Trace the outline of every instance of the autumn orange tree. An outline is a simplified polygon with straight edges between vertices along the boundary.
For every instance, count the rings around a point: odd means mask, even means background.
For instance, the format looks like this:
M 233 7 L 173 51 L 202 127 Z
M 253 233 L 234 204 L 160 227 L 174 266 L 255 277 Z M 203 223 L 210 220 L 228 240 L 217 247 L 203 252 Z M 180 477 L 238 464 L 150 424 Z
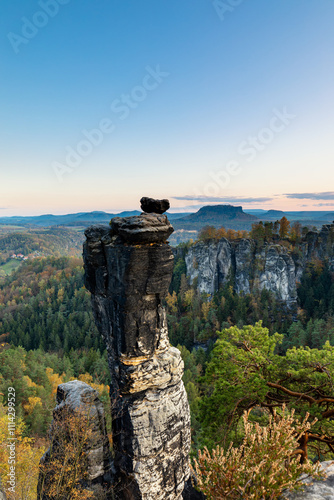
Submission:
M 199 232 L 198 239 L 201 241 L 206 241 L 212 239 L 217 239 L 217 232 L 215 227 L 213 226 L 204 226 Z
M 15 491 L 8 491 L 7 484 L 9 470 L 8 455 L 8 417 L 7 408 L 2 404 L 0 404 L 0 475 L 8 500 L 35 500 L 37 487 L 39 466 L 39 461 L 45 450 L 45 444 L 40 441 L 37 442 L 33 439 L 25 436 L 26 432 L 26 426 L 21 418 L 16 418 L 15 439 Z
M 298 243 L 301 241 L 302 235 L 302 226 L 300 222 L 297 221 L 293 223 L 290 230 L 290 240 L 294 243 Z
M 198 240 L 201 241 L 218 240 L 222 238 L 226 238 L 229 240 L 235 240 L 239 238 L 245 238 L 249 237 L 249 233 L 244 230 L 239 230 L 227 229 L 227 230 L 223 227 L 216 228 L 213 226 L 207 225 L 209 226 L 205 226 L 199 231 Z
M 287 239 L 293 243 L 300 243 L 302 235 L 302 230 L 300 222 L 294 222 L 292 226 L 290 226 L 290 222 L 284 215 L 280 220 L 273 222 L 267 221 L 263 222 L 261 221 L 252 225 L 252 229 L 250 233 L 251 238 L 257 241 L 262 245 L 264 241 L 271 242 L 278 238 L 278 237 L 283 240 Z
M 40 476 L 38 488 L 38 500 L 45 498 L 51 498 L 55 500 L 64 500 L 85 499 L 94 498 L 93 492 L 89 490 L 88 473 L 88 456 L 87 452 L 89 443 L 92 437 L 93 432 L 90 425 L 90 419 L 89 414 L 79 411 L 70 411 L 64 408 L 59 415 L 55 415 L 52 427 L 52 443 L 44 458 L 40 467 Z

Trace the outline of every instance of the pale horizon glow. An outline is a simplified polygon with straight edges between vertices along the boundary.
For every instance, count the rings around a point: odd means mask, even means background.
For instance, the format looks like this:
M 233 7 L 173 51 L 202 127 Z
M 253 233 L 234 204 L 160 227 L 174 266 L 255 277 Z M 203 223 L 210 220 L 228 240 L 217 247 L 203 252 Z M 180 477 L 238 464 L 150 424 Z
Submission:
M 249 209 L 296 211 L 334 211 L 334 151 L 332 145 L 334 133 L 334 62 L 332 54 L 334 3 L 330 0 L 310 0 L 241 2 L 224 15 L 218 12 L 213 1 L 192 0 L 161 2 L 148 0 L 143 4 L 131 0 L 59 4 L 55 15 L 40 14 L 44 1 L 18 0 L 3 4 L 0 22 L 0 67 L 5 78 L 0 81 L 0 103 L 2 116 L 0 139 L 1 180 L 0 187 L 0 217 L 101 211 L 116 213 L 126 210 L 140 210 L 139 200 L 143 196 L 171 199 L 171 211 L 196 211 L 201 205 L 227 203 Z M 45 19 L 45 26 L 24 25 Z

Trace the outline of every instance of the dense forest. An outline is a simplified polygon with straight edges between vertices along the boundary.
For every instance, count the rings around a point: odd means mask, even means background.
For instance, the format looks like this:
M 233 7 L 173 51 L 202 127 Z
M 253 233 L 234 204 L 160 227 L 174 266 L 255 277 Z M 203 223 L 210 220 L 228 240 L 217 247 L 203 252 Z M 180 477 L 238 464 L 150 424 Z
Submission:
M 0 457 L 0 476 L 6 477 L 8 470 L 6 443 L 7 423 L 7 397 L 10 387 L 15 387 L 16 403 L 16 429 L 18 466 L 17 471 L 17 494 L 13 498 L 31 500 L 36 498 L 36 494 L 39 460 L 48 447 L 47 434 L 52 418 L 57 387 L 61 383 L 76 379 L 82 380 L 96 389 L 105 407 L 108 429 L 110 433 L 111 427 L 109 396 L 109 372 L 106 351 L 93 321 L 89 295 L 83 286 L 82 259 L 67 257 L 49 257 L 44 259 L 38 258 L 24 262 L 11 276 L 1 279 L 0 284 Z
M 312 443 L 309 447 L 309 456 L 314 459 L 334 456 L 334 430 L 332 420 L 331 384 L 334 377 L 334 278 L 327 262 L 313 262 L 308 265 L 298 285 L 298 311 L 287 309 L 267 290 L 251 295 L 239 295 L 234 292 L 233 279 L 213 295 L 202 294 L 187 280 L 184 252 L 176 252 L 173 276 L 166 302 L 170 341 L 179 348 L 185 365 L 184 380 L 191 410 L 193 456 L 206 445 L 209 452 L 217 444 L 227 450 L 230 440 L 239 446 L 244 438 L 241 422 L 244 417 L 244 410 L 248 412 L 250 425 L 269 425 L 271 409 L 285 404 L 294 409 L 298 418 L 304 419 L 307 411 L 319 421 L 312 429 Z M 0 278 L 0 433 L 4 431 L 6 416 L 6 396 L 8 387 L 15 385 L 17 396 L 17 414 L 20 424 L 18 429 L 25 455 L 29 456 L 37 472 L 38 460 L 46 446 L 46 437 L 55 404 L 55 392 L 59 383 L 77 378 L 87 382 L 97 389 L 105 406 L 110 431 L 110 411 L 108 401 L 109 372 L 105 348 L 94 323 L 89 294 L 83 283 L 82 258 L 63 256 L 43 257 L 24 261 L 10 276 Z M 19 246 L 29 242 L 25 234 L 22 240 L 14 233 L 0 241 L 5 247 L 23 251 L 35 248 Z M 34 498 L 36 474 L 28 487 L 22 458 L 21 485 L 28 492 L 24 498 Z M 207 229 L 201 233 L 200 238 L 219 237 Z M 299 396 L 306 393 L 314 400 L 302 403 Z M 241 237 L 235 232 L 229 232 L 228 238 Z M 320 395 L 325 402 L 325 407 L 318 403 Z M 298 396 L 287 397 L 287 391 Z M 1 465 L 0 474 L 7 472 Z M 0 446 L 0 461 L 4 450 Z
M 5 279 L 0 286 L 0 335 L 9 334 L 9 341 L 12 345 L 25 347 L 27 350 L 41 348 L 48 351 L 57 351 L 67 353 L 74 349 L 89 348 L 93 347 L 102 351 L 104 347 L 101 339 L 97 332 L 90 308 L 90 295 L 83 285 L 83 277 L 82 260 L 68 257 L 58 258 L 50 257 L 46 259 L 36 259 L 26 262 L 13 274 Z

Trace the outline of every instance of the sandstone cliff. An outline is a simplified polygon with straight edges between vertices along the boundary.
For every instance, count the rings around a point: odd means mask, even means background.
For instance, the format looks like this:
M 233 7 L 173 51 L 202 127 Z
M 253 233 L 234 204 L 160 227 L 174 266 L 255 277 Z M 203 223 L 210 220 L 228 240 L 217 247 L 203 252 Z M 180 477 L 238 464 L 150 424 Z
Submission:
M 308 263 L 315 259 L 326 260 L 334 271 L 334 224 L 323 226 L 320 232 L 309 231 L 299 246 L 299 251 L 293 253 L 280 244 L 266 244 L 259 248 L 254 240 L 242 239 L 230 242 L 225 238 L 196 243 L 189 248 L 185 256 L 187 272 L 191 285 L 196 278 L 198 289 L 202 292 L 212 294 L 231 279 L 236 292 L 247 294 L 256 289 L 260 290 L 265 289 L 274 293 L 278 299 L 290 306 L 295 306 L 297 298 L 297 290 L 296 283 L 300 278 L 303 271 Z
M 93 498 L 111 498 L 111 458 L 105 420 L 103 405 L 99 399 L 97 391 L 87 384 L 77 380 L 59 385 L 57 391 L 57 405 L 53 413 L 53 420 L 50 432 L 51 443 L 50 447 L 41 459 L 41 468 L 39 479 L 37 499 L 42 500 L 51 500 L 57 498 L 65 498 L 70 481 L 81 485 L 83 496 L 86 491 L 93 493 Z M 70 464 L 70 469 L 63 476 L 58 468 L 59 465 L 66 467 L 66 463 Z M 76 478 L 72 477 L 75 461 L 79 464 L 75 472 Z
M 182 380 L 183 364 L 179 351 L 169 345 L 166 317 L 162 302 L 167 293 L 173 269 L 173 254 L 166 240 L 173 229 L 166 216 L 160 213 L 165 209 L 161 204 L 156 207 L 156 213 L 144 213 L 140 216 L 112 219 L 111 227 L 93 226 L 86 231 L 87 240 L 84 249 L 86 287 L 91 291 L 94 314 L 98 328 L 106 343 L 112 380 L 110 393 L 113 419 L 114 475 L 114 491 L 118 499 L 177 500 L 182 497 L 190 473 L 189 464 L 190 436 L 190 416 L 187 398 Z

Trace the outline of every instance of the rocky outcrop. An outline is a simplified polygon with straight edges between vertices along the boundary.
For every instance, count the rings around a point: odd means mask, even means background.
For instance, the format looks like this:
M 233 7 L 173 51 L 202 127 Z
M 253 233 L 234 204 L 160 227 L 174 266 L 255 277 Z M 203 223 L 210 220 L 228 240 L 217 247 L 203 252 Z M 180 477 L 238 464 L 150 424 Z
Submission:
M 77 477 L 82 488 L 94 493 L 94 498 L 111 498 L 111 458 L 103 405 L 99 399 L 97 391 L 87 384 L 76 380 L 58 386 L 57 393 L 57 405 L 53 413 L 53 420 L 50 432 L 51 445 L 41 460 L 42 471 L 39 476 L 38 499 L 43 500 L 50 500 L 58 497 L 53 494 L 54 489 L 51 484 L 54 480 L 53 476 L 54 472 L 60 485 L 60 472 L 57 468 L 59 464 L 71 463 L 73 468 L 73 461 L 78 461 L 80 465 L 77 471 Z M 63 497 L 66 490 L 65 484 L 60 486 Z M 63 481 L 66 482 L 66 475 Z
M 311 478 L 304 479 L 303 482 L 305 486 L 302 490 L 286 493 L 282 498 L 282 500 L 334 500 L 334 462 L 330 461 L 321 463 L 321 468 L 326 472 L 327 478 L 323 480 L 315 480 Z
M 149 213 L 153 213 L 162 214 L 167 211 L 170 207 L 170 204 L 168 199 L 159 200 L 150 198 L 148 197 L 142 197 L 140 201 L 141 209 L 142 207 L 143 212 Z
M 258 272 L 255 271 L 254 287 L 258 285 L 259 290 L 265 289 L 274 293 L 277 298 L 288 305 L 292 305 L 296 303 L 297 298 L 296 283 L 296 267 L 292 258 L 284 247 L 277 245 L 269 245 L 268 247 L 264 248 L 260 255 L 255 257 L 260 261 L 260 267 L 263 262 L 263 267 L 258 270 Z
M 173 228 L 169 222 L 166 215 L 160 215 L 146 214 L 146 213 L 140 216 L 135 216 L 123 218 L 115 217 L 117 218 L 112 219 L 110 224 L 114 235 L 119 235 L 125 242 L 133 244 L 148 243 L 152 243 L 164 241 L 168 238 L 173 231 Z
M 94 226 L 86 230 L 87 240 L 84 247 L 85 277 L 86 287 L 91 291 L 94 314 L 98 328 L 106 343 L 112 380 L 110 392 L 113 422 L 114 468 L 114 490 L 117 498 L 131 500 L 177 500 L 181 498 L 190 474 L 189 464 L 190 436 L 190 416 L 187 398 L 182 380 L 183 364 L 179 351 L 169 345 L 166 315 L 162 302 L 168 291 L 173 268 L 173 255 L 166 240 L 172 229 L 165 215 L 152 213 L 112 221 L 111 227 Z
M 2 486 L 1 479 L 0 477 L 0 500 L 7 500 L 7 498 L 4 490 Z
M 256 252 L 256 246 L 254 241 L 247 239 L 242 239 L 236 242 L 230 242 L 224 238 L 217 241 L 199 242 L 191 247 L 185 257 L 187 271 L 191 285 L 196 278 L 198 289 L 202 292 L 212 294 L 228 281 L 232 279 L 236 293 L 250 294 L 255 288 L 259 290 L 266 289 L 272 291 L 278 298 L 289 305 L 293 305 L 296 301 L 297 296 L 296 289 L 296 268 L 292 257 L 284 247 L 277 245 L 268 245 Z
M 254 256 L 255 246 L 253 241 L 245 239 L 242 239 L 238 244 L 233 244 L 234 264 L 234 268 L 233 270 L 235 282 L 235 289 L 236 293 L 241 294 L 248 294 L 251 292 L 252 284 L 252 278 L 253 272 L 252 265 L 254 260 Z
M 289 306 L 295 306 L 297 298 L 296 285 L 308 263 L 317 260 L 327 260 L 332 270 L 334 271 L 334 224 L 323 226 L 320 232 L 309 231 L 303 239 L 299 247 L 299 251 L 292 253 L 283 246 L 278 244 L 266 244 L 258 249 L 255 240 L 243 239 L 230 242 L 225 238 L 203 242 L 199 242 L 191 246 L 185 256 L 187 272 L 192 285 L 196 279 L 199 291 L 212 294 L 231 279 L 236 293 L 250 294 L 254 290 L 266 289 L 274 293 L 277 298 Z
M 331 270 L 334 271 L 334 223 L 323 225 L 320 232 L 314 231 L 309 231 L 306 235 L 302 242 L 300 256 L 298 264 L 299 266 L 299 276 L 306 263 L 315 259 L 322 260 L 328 260 Z
M 229 278 L 231 269 L 231 245 L 227 240 L 223 239 L 213 245 L 209 242 L 201 242 L 191 247 L 185 257 L 187 271 L 192 284 L 196 279 L 198 288 L 201 292 L 212 294 Z M 219 254 L 220 254 L 221 259 L 217 259 Z M 223 261 L 223 266 L 218 265 Z

